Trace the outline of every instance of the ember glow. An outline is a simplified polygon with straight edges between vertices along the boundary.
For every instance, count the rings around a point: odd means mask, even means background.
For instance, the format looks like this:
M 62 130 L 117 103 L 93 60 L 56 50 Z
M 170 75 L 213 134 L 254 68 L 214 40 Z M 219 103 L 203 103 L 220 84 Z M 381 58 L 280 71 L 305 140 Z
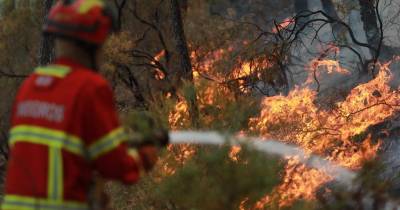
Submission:
M 189 109 L 186 101 L 183 100 L 177 103 L 176 102 L 175 109 L 169 113 L 169 123 L 171 127 L 171 129 L 175 130 L 179 128 L 185 127 L 189 122 Z
M 239 146 L 232 146 L 231 150 L 229 154 L 229 156 L 233 161 L 237 162 L 239 161 L 238 154 L 240 153 L 241 149 L 241 147 Z
M 367 83 L 359 85 L 349 91 L 347 97 L 326 106 L 316 104 L 318 92 L 307 87 L 296 87 L 286 96 L 280 95 L 264 98 L 261 102 L 261 110 L 260 115 L 249 120 L 249 131 L 257 133 L 266 138 L 279 139 L 283 142 L 298 145 L 308 152 L 320 155 L 331 161 L 353 170 L 359 170 L 365 161 L 375 157 L 381 144 L 379 140 L 373 139 L 364 133 L 369 126 L 382 122 L 400 109 L 397 105 L 400 101 L 399 90 L 392 90 L 388 84 L 392 77 L 389 67 L 390 63 L 380 65 L 379 74 L 372 80 Z M 205 105 L 212 105 L 219 107 L 216 99 L 222 95 L 229 100 L 235 100 L 230 89 L 223 86 L 225 80 L 234 78 L 238 79 L 254 75 L 256 79 L 261 71 L 267 71 L 270 66 L 266 60 L 250 61 L 238 61 L 238 65 L 231 70 L 231 75 L 224 76 L 216 70 L 216 65 L 230 50 L 217 50 L 206 55 L 203 59 L 199 59 L 198 54 L 192 52 L 192 59 L 194 63 L 194 77 L 196 86 L 203 86 L 196 89 L 200 112 Z M 299 199 L 314 199 L 316 191 L 333 178 L 317 170 L 308 168 L 297 161 L 296 157 L 287 157 L 287 162 L 281 184 L 273 191 L 280 196 L 267 195 L 252 208 L 257 209 L 262 209 L 274 199 L 278 199 L 280 206 L 287 206 Z M 321 72 L 316 74 L 317 78 L 324 72 L 328 74 L 336 73 L 343 74 L 350 74 L 350 72 L 340 66 L 339 62 L 335 60 L 318 58 L 310 62 L 309 79 L 313 77 L 313 72 Z M 170 112 L 169 121 L 173 129 L 187 128 L 181 123 L 189 121 L 187 104 L 182 101 L 177 103 L 175 109 Z M 241 147 L 233 147 L 229 155 L 233 161 L 241 161 L 237 157 Z M 242 93 L 247 93 L 243 89 L 245 83 L 240 83 Z M 188 154 L 187 148 L 181 152 Z M 240 205 L 243 210 L 245 201 Z M 208 85 L 205 89 L 204 82 Z M 191 150 L 189 154 L 195 154 Z M 212 118 L 204 121 L 216 119 Z
M 159 62 L 165 55 L 165 50 L 163 50 L 158 53 L 158 54 L 154 56 L 154 61 L 151 62 L 152 65 L 156 65 L 156 62 Z M 165 73 L 160 70 L 157 68 L 155 68 L 155 78 L 158 80 L 163 80 L 165 77 Z

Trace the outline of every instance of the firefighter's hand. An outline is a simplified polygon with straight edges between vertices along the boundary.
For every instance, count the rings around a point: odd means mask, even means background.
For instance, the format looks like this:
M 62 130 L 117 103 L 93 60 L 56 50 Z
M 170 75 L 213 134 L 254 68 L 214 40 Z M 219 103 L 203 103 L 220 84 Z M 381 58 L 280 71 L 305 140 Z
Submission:
M 149 171 L 153 168 L 156 163 L 158 159 L 158 148 L 153 145 L 144 145 L 139 148 L 139 155 L 140 155 L 143 168 L 148 172 Z

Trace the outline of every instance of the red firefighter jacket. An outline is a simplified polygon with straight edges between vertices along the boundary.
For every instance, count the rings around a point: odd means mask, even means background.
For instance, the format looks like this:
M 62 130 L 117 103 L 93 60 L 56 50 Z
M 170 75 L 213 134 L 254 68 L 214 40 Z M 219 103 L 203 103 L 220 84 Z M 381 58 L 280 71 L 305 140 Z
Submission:
M 6 179 L 5 194 L 1 209 L 8 210 L 83 210 L 88 208 L 87 204 L 88 194 L 94 170 L 105 178 L 118 180 L 128 184 L 136 182 L 141 174 L 140 159 L 136 151 L 127 148 L 126 142 L 126 135 L 121 127 L 115 110 L 112 91 L 107 82 L 98 74 L 73 61 L 66 59 L 58 59 L 54 64 L 44 67 L 39 67 L 22 85 L 17 95 L 12 112 L 12 125 L 9 142 L 11 150 Z

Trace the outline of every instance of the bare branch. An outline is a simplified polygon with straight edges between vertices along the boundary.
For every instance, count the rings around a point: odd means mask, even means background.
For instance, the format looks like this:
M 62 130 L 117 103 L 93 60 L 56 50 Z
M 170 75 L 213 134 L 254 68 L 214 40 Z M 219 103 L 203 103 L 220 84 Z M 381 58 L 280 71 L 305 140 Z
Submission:
M 133 10 L 132 8 L 128 8 L 137 20 L 143 24 L 148 26 L 156 32 L 159 39 L 164 50 L 165 50 L 165 54 L 166 62 L 169 63 L 170 61 L 170 53 L 167 46 L 164 36 L 161 29 L 154 24 L 146 20 L 139 15 L 137 9 L 137 1 L 135 0 L 133 0 Z M 157 10 L 156 12 L 158 12 Z
M 20 74 L 8 73 L 2 70 L 0 70 L 0 78 L 3 77 L 16 79 L 20 79 L 27 78 L 29 75 Z

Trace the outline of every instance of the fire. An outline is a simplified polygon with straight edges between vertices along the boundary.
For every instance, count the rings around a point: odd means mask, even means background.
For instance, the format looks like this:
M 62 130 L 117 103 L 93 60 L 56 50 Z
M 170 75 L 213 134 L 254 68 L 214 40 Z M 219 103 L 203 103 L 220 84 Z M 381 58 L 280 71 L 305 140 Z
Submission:
M 322 155 L 328 159 L 351 169 L 359 169 L 364 161 L 374 158 L 381 142 L 374 142 L 369 136 L 363 137 L 363 133 L 370 126 L 383 121 L 400 108 L 393 106 L 400 102 L 400 97 L 397 90 L 391 90 L 388 83 L 392 77 L 388 67 L 390 63 L 382 65 L 379 75 L 374 80 L 358 86 L 351 91 L 345 100 L 336 103 L 332 109 L 323 108 L 316 105 L 317 92 L 306 88 L 302 89 L 297 88 L 286 96 L 277 96 L 264 99 L 262 104 L 263 108 L 260 116 L 251 120 L 252 129 L 267 137 L 277 138 L 289 143 L 299 145 L 307 151 Z M 309 169 L 290 158 L 285 171 L 283 184 L 277 188 L 281 196 L 281 205 L 289 205 L 295 200 L 300 198 L 313 199 L 317 188 L 331 179 L 327 176 L 313 169 Z
M 195 154 L 195 150 L 192 146 L 188 145 L 180 145 L 178 154 L 175 157 L 176 161 L 180 163 L 185 163 L 191 157 Z M 170 148 L 169 148 L 170 151 L 174 149 Z
M 155 63 L 160 61 L 162 57 L 164 57 L 166 52 L 164 51 L 166 50 L 161 50 L 159 53 L 154 56 L 154 61 L 153 61 L 150 63 L 154 65 L 157 64 Z M 163 72 L 159 69 L 155 68 L 155 78 L 158 80 L 163 80 L 165 77 L 166 76 L 164 72 Z
M 232 146 L 230 151 L 229 156 L 230 157 L 232 161 L 237 162 L 239 161 L 239 157 L 238 156 L 241 151 L 242 151 L 242 147 L 238 145 L 233 145 L 235 146 Z M 236 137 L 244 137 L 246 136 L 246 132 L 243 130 L 239 131 L 236 135 Z
M 175 109 L 169 113 L 169 122 L 171 129 L 175 130 L 179 128 L 185 127 L 188 125 L 189 121 L 189 110 L 188 105 L 186 101 L 182 100 L 175 105 Z
M 232 72 L 232 76 L 234 79 L 238 79 L 250 76 L 254 74 L 258 77 L 262 70 L 266 69 L 271 66 L 267 59 L 258 59 L 253 61 L 248 61 L 242 62 L 240 59 L 238 62 L 240 65 L 236 68 L 234 68 Z
M 158 61 L 162 60 L 160 59 L 165 56 L 165 50 L 161 50 L 154 58 L 154 60 Z
M 187 128 L 190 124 L 189 110 L 187 102 L 184 100 L 180 100 L 182 101 L 177 102 L 174 108 L 169 115 L 169 123 L 172 130 L 175 130 L 181 128 Z M 170 145 L 168 148 L 169 154 L 172 154 L 176 162 L 183 164 L 193 156 L 196 152 L 193 146 L 189 145 L 184 145 L 174 146 Z M 175 173 L 176 169 L 170 166 L 166 163 L 162 163 L 162 167 L 164 174 L 168 175 L 172 175 Z
M 249 93 L 250 91 L 248 81 L 254 80 L 254 79 L 258 80 L 262 80 L 262 77 L 271 65 L 269 61 L 266 59 L 258 59 L 250 61 L 241 61 L 239 58 L 237 67 L 233 69 L 229 79 L 233 81 L 237 81 L 239 89 L 242 93 Z
M 352 74 L 346 69 L 341 67 L 339 61 L 335 60 L 325 59 L 327 60 L 315 59 L 310 62 L 310 66 L 309 69 L 310 73 L 307 79 L 306 84 L 309 84 L 313 82 L 315 78 L 320 78 L 322 73 L 321 74 L 321 70 L 325 70 L 327 74 L 340 73 L 338 74 L 348 75 Z
M 313 68 L 317 68 L 323 66 L 325 66 L 328 74 L 333 74 L 331 73 L 337 72 L 343 74 L 350 74 L 350 72 L 346 69 L 340 67 L 339 61 L 335 60 L 315 60 L 311 62 L 313 63 L 312 64 Z
M 229 53 L 229 48 L 228 50 L 222 49 L 218 49 L 210 52 L 204 52 L 192 51 L 190 56 L 194 66 L 194 71 L 200 73 L 209 73 L 214 70 L 216 63 L 220 61 Z M 217 72 L 213 71 L 213 76 L 218 76 L 214 74 Z
M 229 156 L 233 161 L 238 162 L 239 160 L 238 155 L 240 152 L 242 148 L 239 146 L 232 146 L 231 150 L 229 154 Z
M 172 159 L 173 158 L 177 163 L 181 164 L 184 164 L 195 154 L 196 150 L 190 145 L 181 145 L 177 146 L 169 145 L 167 149 L 169 151 L 168 153 Z M 167 158 L 164 159 L 160 159 L 158 163 L 161 168 L 161 171 L 164 176 L 170 176 L 175 174 L 176 170 L 176 166 L 170 165 Z
M 241 202 L 239 205 L 239 210 L 245 210 L 245 208 L 246 210 L 245 205 L 248 200 L 248 198 L 246 198 L 242 201 Z
M 295 87 L 287 96 L 279 95 L 263 99 L 261 103 L 261 111 L 258 117 L 250 119 L 248 131 L 259 134 L 267 138 L 279 139 L 284 142 L 298 145 L 308 152 L 318 154 L 342 166 L 355 170 L 359 169 L 365 161 L 375 157 L 381 143 L 364 133 L 369 126 L 382 122 L 400 109 L 397 105 L 400 101 L 399 90 L 392 90 L 388 84 L 392 77 L 389 67 L 390 63 L 380 65 L 380 71 L 376 78 L 351 90 L 346 98 L 327 107 L 316 103 L 319 96 L 318 92 L 306 87 Z M 231 50 L 220 49 L 210 52 L 192 52 L 191 57 L 194 67 L 193 72 L 194 82 L 197 92 L 198 106 L 201 113 L 206 106 L 212 106 L 223 109 L 219 103 L 220 99 L 235 101 L 234 93 L 230 89 L 223 85 L 227 80 L 235 79 L 239 81 L 240 92 L 245 88 L 245 80 L 249 75 L 261 80 L 260 74 L 268 70 L 270 66 L 267 58 L 251 61 L 237 60 L 229 75 L 225 75 L 217 70 L 218 63 L 228 55 Z M 255 205 L 253 209 L 264 209 L 265 205 L 277 199 L 281 206 L 289 205 L 298 199 L 314 199 L 316 190 L 333 179 L 318 170 L 308 168 L 297 161 L 296 157 L 288 157 L 282 182 L 274 191 L 276 195 L 267 195 Z M 322 57 L 310 61 L 308 83 L 315 77 L 322 77 L 324 72 L 328 74 L 336 73 L 343 74 L 351 74 L 348 70 L 341 67 L 338 61 Z M 179 100 L 169 115 L 169 122 L 172 129 L 186 129 L 190 124 L 189 106 L 185 100 Z M 196 152 L 192 146 L 181 147 L 175 160 L 184 162 Z M 229 155 L 233 161 L 241 161 L 237 158 L 242 148 L 233 146 Z M 218 120 L 217 116 L 202 115 L 204 123 Z M 243 200 L 239 209 L 244 209 L 247 200 Z M 290 20 L 288 20 L 282 27 L 288 27 Z
M 279 195 L 281 196 L 279 204 L 282 206 L 288 205 L 295 201 L 296 199 L 301 198 L 310 200 L 314 198 L 316 189 L 323 184 L 331 180 L 331 178 L 322 172 L 315 169 L 310 169 L 303 165 L 299 163 L 296 158 L 290 158 L 286 166 L 284 175 L 283 182 L 277 189 Z
M 272 200 L 270 195 L 266 195 L 266 196 L 261 199 L 261 200 L 256 203 L 253 209 L 264 209 L 264 206 L 269 203 L 272 201 L 270 200 Z
M 254 73 L 254 68 L 252 64 L 250 62 L 246 62 L 244 63 L 239 67 L 241 68 L 235 69 L 233 74 L 238 76 L 236 77 L 238 78 L 245 77 L 251 75 L 253 71 Z

